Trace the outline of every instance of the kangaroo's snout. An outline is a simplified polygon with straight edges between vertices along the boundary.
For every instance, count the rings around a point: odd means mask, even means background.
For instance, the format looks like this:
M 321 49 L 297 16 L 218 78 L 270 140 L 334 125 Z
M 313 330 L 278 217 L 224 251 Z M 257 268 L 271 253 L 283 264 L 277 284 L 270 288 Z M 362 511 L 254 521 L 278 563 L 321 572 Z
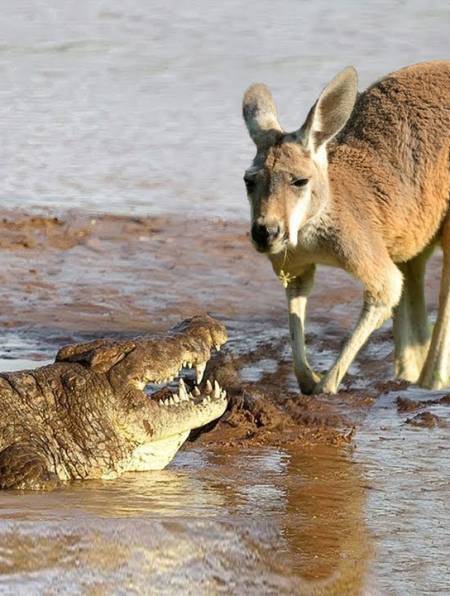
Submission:
M 277 223 L 266 223 L 262 218 L 258 218 L 253 224 L 251 230 L 251 237 L 257 249 L 261 252 L 269 251 L 277 241 L 282 237 L 283 233 L 281 226 Z

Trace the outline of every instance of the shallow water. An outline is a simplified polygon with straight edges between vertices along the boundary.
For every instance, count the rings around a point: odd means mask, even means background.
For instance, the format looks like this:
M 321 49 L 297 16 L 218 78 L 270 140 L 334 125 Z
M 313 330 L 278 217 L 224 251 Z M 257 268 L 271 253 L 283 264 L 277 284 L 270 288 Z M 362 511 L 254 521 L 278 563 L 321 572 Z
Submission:
M 368 563 L 372 555 L 370 541 L 363 517 L 364 497 L 359 467 L 347 454 L 329 449 L 299 453 L 272 449 L 226 453 L 218 451 L 193 450 L 180 453 L 173 465 L 163 472 L 129 475 L 113 482 L 94 481 L 77 484 L 68 489 L 47 494 L 0 495 L 0 590 L 6 594 L 31 593 L 68 593 L 121 594 L 125 593 L 180 594 L 242 593 L 261 594 L 360 593 L 361 585 L 369 585 Z
M 306 448 L 236 448 L 186 446 L 165 471 L 125 475 L 117 480 L 80 482 L 50 493 L 0 494 L 0 592 L 6 594 L 121 594 L 125 593 L 178 594 L 343 594 L 447 594 L 450 588 L 447 556 L 450 546 L 448 489 L 450 475 L 448 429 L 415 428 L 403 423 L 410 414 L 399 414 L 394 403 L 398 395 L 417 400 L 443 395 L 411 389 L 386 393 L 375 402 L 357 432 L 354 448 L 327 446 Z M 2 368 L 20 368 L 27 355 L 35 353 L 36 347 L 29 339 L 23 343 L 22 359 L 2 361 Z M 254 379 L 275 365 L 270 359 L 265 358 L 242 371 Z M 439 405 L 425 408 L 450 421 L 450 408 Z M 15 334 L 14 355 L 20 356 L 21 334 Z M 45 357 L 53 348 L 41 341 L 40 347 Z M 387 350 L 382 342 L 379 357 Z
M 364 464 L 365 476 L 371 488 L 368 492 L 365 518 L 374 538 L 378 553 L 373 570 L 382 593 L 397 594 L 448 594 L 450 590 L 450 574 L 448 564 L 448 554 L 450 550 L 450 533 L 448 525 L 450 514 L 449 488 L 450 464 L 449 428 L 417 428 L 403 423 L 405 419 L 415 414 L 396 414 L 393 402 L 398 394 L 413 399 L 431 399 L 444 393 L 416 390 L 411 388 L 406 391 L 389 393 L 378 400 L 357 439 L 356 460 Z M 436 406 L 425 408 L 448 421 L 450 417 L 449 406 Z
M 0 196 L 8 206 L 80 207 L 111 212 L 205 214 L 229 218 L 246 217 L 248 209 L 243 190 L 242 175 L 254 153 L 240 117 L 242 91 L 257 79 L 271 85 L 286 129 L 298 128 L 323 85 L 342 67 L 353 63 L 359 70 L 362 88 L 384 74 L 405 65 L 427 59 L 446 58 L 450 53 L 450 7 L 444 0 L 424 0 L 362 2 L 345 0 L 339 2 L 286 0 L 275 5 L 271 0 L 214 2 L 183 0 L 176 2 L 129 0 L 80 0 L 76 2 L 3 0 L 0 28 L 0 139 Z

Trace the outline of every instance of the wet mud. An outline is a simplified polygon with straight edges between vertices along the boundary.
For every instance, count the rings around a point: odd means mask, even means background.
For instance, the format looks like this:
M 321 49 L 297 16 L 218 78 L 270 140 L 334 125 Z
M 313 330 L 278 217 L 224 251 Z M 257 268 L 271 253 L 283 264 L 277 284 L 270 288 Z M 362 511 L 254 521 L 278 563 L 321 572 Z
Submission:
M 247 592 L 258 594 L 394 594 L 412 586 L 440 588 L 450 579 L 443 571 L 443 558 L 428 546 L 429 532 L 419 524 L 431 503 L 421 496 L 425 483 L 436 507 L 429 521 L 441 553 L 450 545 L 447 532 L 435 530 L 447 512 L 442 472 L 449 465 L 444 458 L 450 410 L 448 394 L 421 391 L 393 379 L 392 334 L 389 323 L 377 331 L 355 361 L 337 396 L 299 396 L 292 368 L 283 289 L 264 258 L 251 248 L 246 225 L 217 219 L 203 220 L 171 217 L 131 218 L 116 216 L 88 216 L 70 211 L 59 217 L 21 213 L 3 213 L 0 220 L 0 319 L 4 339 L 0 353 L 2 370 L 34 367 L 52 360 L 61 344 L 101 337 L 119 338 L 164 329 L 184 317 L 205 311 L 223 320 L 229 331 L 229 343 L 210 360 L 206 374 L 228 389 L 229 405 L 222 419 L 193 434 L 170 468 L 159 474 L 129 475 L 112 483 L 82 483 L 45 497 L 24 496 L 25 507 L 11 496 L 2 497 L 3 517 L 0 521 L 0 583 L 46 591 L 53 566 L 66 581 L 74 581 L 75 569 L 82 569 L 87 579 L 79 588 L 107 594 L 114 586 L 139 593 L 149 580 L 159 587 L 153 593 L 176 593 L 192 581 L 205 593 Z M 343 272 L 326 268 L 319 273 L 308 312 L 307 337 L 311 363 L 320 373 L 329 367 L 358 314 L 361 288 Z M 441 256 L 432 259 L 429 275 L 430 309 L 435 307 Z M 418 566 L 426 570 L 422 580 L 402 567 L 404 548 L 413 553 Z M 85 526 L 80 536 L 78 511 Z M 169 548 L 169 562 L 161 554 Z M 105 526 L 104 519 L 118 521 Z M 182 496 L 192 494 L 192 503 Z

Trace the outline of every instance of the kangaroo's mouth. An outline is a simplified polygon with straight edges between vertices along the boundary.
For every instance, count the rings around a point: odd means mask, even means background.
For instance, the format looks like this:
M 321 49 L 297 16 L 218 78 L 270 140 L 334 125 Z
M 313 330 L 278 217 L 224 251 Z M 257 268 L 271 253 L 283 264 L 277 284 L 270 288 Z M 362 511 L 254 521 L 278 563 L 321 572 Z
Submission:
M 264 248 L 255 246 L 257 251 L 263 254 L 270 255 L 276 255 L 287 250 L 288 248 L 292 248 L 287 237 L 282 238 L 278 239 L 271 244 Z
M 268 252 L 273 255 L 278 254 L 281 252 L 286 251 L 286 249 L 290 247 L 289 240 L 287 236 L 283 236 L 275 241 L 269 248 Z

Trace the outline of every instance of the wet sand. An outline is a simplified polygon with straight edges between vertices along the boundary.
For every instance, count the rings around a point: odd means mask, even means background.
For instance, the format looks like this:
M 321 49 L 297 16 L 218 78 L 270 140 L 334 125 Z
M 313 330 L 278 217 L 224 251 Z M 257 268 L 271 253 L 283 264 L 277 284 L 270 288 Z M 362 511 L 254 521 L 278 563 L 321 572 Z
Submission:
M 4 338 L 0 363 L 3 370 L 26 368 L 50 361 L 61 344 L 102 336 L 120 337 L 163 329 L 182 318 L 205 310 L 226 322 L 231 340 L 211 363 L 211 372 L 228 389 L 231 404 L 221 421 L 189 442 L 170 468 L 160 473 L 129 475 L 117 481 L 77 483 L 53 494 L 1 495 L 0 546 L 0 587 L 8 594 L 28 589 L 48 593 L 70 584 L 74 593 L 139 593 L 151 586 L 151 593 L 190 593 L 187 586 L 196 584 L 196 593 L 313 594 L 357 594 L 444 593 L 450 584 L 446 563 L 450 534 L 446 529 L 449 462 L 447 441 L 450 409 L 444 392 L 423 392 L 392 380 L 392 337 L 389 323 L 379 330 L 360 354 L 337 396 L 300 397 L 292 371 L 283 289 L 274 276 L 268 262 L 251 248 L 245 224 L 214 219 L 91 217 L 74 212 L 59 218 L 4 212 L 0 220 L 0 319 Z M 312 363 L 319 371 L 328 368 L 358 312 L 361 290 L 347 275 L 333 269 L 320 270 L 308 315 L 308 343 Z M 431 310 L 436 300 L 440 256 L 436 254 L 430 266 L 429 284 Z

